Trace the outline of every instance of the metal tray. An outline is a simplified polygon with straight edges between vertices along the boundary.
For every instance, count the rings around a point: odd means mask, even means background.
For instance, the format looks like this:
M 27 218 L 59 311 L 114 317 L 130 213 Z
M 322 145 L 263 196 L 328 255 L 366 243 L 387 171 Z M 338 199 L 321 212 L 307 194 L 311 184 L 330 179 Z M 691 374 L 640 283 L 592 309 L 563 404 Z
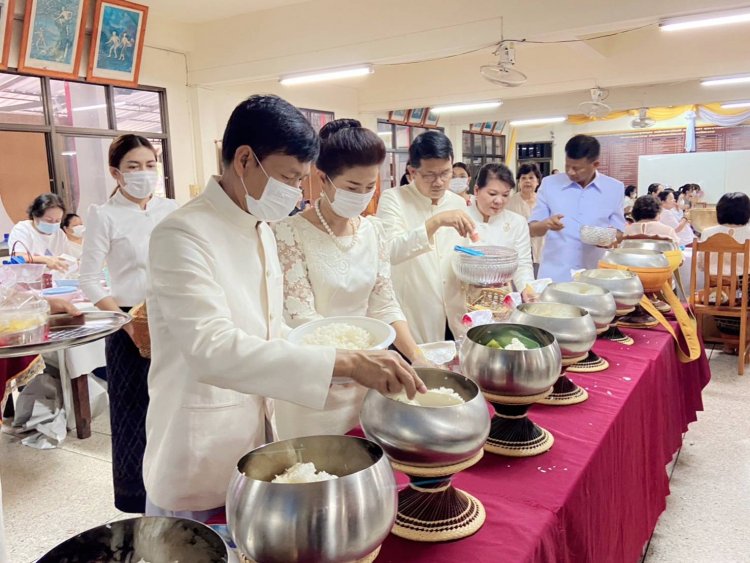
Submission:
M 98 340 L 116 332 L 132 319 L 129 315 L 120 312 L 99 311 L 95 312 L 84 312 L 85 325 L 81 326 L 76 326 L 51 330 L 47 340 L 36 343 L 0 347 L 0 359 L 35 355 L 47 353 L 82 345 Z

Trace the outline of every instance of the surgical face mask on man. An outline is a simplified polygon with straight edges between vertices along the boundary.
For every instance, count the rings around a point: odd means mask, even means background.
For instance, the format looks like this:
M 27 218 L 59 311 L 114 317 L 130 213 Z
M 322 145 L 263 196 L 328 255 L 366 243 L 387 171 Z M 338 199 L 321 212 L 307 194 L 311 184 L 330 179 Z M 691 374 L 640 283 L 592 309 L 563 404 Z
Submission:
M 333 202 L 326 193 L 325 195 L 330 204 L 332 209 L 338 216 L 349 219 L 356 217 L 365 211 L 373 198 L 375 190 L 374 188 L 365 193 L 358 193 L 337 188 L 330 178 L 328 178 L 329 183 L 334 187 L 335 193 Z
M 122 172 L 124 184 L 122 188 L 127 194 L 136 199 L 144 199 L 150 197 L 154 192 L 159 179 L 157 170 L 140 170 L 142 171 Z
M 240 180 L 246 192 L 245 200 L 248 211 L 260 221 L 271 222 L 279 221 L 287 217 L 295 207 L 300 197 L 300 189 L 290 186 L 270 176 L 265 170 L 253 151 L 254 158 L 267 178 L 265 187 L 260 199 L 256 199 L 251 196 L 245 184 L 244 178 L 240 175 Z
M 51 223 L 44 221 L 36 221 L 36 228 L 42 233 L 48 235 L 52 235 L 56 233 L 60 228 L 60 223 Z
M 456 194 L 460 194 L 467 191 L 469 182 L 468 178 L 457 177 L 450 180 L 449 189 Z

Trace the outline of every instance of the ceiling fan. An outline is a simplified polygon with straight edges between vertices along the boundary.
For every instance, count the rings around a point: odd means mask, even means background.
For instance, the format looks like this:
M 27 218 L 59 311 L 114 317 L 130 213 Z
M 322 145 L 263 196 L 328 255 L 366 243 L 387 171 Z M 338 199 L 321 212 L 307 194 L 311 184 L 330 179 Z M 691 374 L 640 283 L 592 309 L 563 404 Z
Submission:
M 638 129 L 648 128 L 654 125 L 655 121 L 647 116 L 648 108 L 642 107 L 639 111 L 639 116 L 631 121 L 631 126 L 634 128 L 640 128 Z
M 581 113 L 591 118 L 596 118 L 603 117 L 609 114 L 613 110 L 610 106 L 604 103 L 609 94 L 609 91 L 598 87 L 590 88 L 591 101 L 581 102 L 578 107 Z
M 480 66 L 480 74 L 487 80 L 493 83 L 508 87 L 516 87 L 524 84 L 527 80 L 527 76 L 523 73 L 513 68 L 515 64 L 515 50 L 513 42 L 502 40 L 493 54 L 499 56 L 498 63 L 490 65 L 484 65 Z

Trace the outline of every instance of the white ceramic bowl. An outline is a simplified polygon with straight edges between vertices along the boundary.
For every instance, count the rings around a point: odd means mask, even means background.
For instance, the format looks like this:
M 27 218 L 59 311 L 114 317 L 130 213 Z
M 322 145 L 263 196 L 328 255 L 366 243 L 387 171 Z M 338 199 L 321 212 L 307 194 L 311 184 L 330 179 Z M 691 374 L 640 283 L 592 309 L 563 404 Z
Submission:
M 580 238 L 583 243 L 595 246 L 602 246 L 607 247 L 613 244 L 617 239 L 617 230 L 613 228 L 609 227 L 582 226 L 580 230 Z
M 370 333 L 374 344 L 368 350 L 386 350 L 395 340 L 396 334 L 394 329 L 390 325 L 378 320 L 366 317 L 350 317 L 342 316 L 340 317 L 331 317 L 308 322 L 292 330 L 287 338 L 291 342 L 302 346 L 306 345 L 305 340 L 306 336 L 313 333 L 316 329 L 322 326 L 341 323 L 355 326 L 363 329 Z M 337 384 L 350 383 L 353 381 L 349 378 L 340 378 L 334 377 L 332 383 Z

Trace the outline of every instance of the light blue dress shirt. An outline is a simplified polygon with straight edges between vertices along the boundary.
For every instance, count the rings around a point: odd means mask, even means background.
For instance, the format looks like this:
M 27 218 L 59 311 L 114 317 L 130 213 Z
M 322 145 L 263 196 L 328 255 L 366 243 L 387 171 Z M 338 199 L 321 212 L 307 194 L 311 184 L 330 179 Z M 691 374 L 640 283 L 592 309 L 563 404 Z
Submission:
M 562 173 L 548 176 L 544 178 L 538 191 L 536 205 L 528 221 L 543 221 L 553 215 L 560 214 L 564 216 L 562 221 L 566 228 L 559 231 L 548 231 L 542 256 L 538 278 L 551 278 L 554 282 L 571 281 L 571 270 L 588 269 L 595 268 L 604 253 L 603 249 L 582 243 L 580 239 L 580 227 L 585 226 L 613 227 L 624 232 L 626 224 L 622 205 L 624 190 L 624 183 L 597 172 L 593 181 L 585 188 L 571 181 L 567 175 Z

